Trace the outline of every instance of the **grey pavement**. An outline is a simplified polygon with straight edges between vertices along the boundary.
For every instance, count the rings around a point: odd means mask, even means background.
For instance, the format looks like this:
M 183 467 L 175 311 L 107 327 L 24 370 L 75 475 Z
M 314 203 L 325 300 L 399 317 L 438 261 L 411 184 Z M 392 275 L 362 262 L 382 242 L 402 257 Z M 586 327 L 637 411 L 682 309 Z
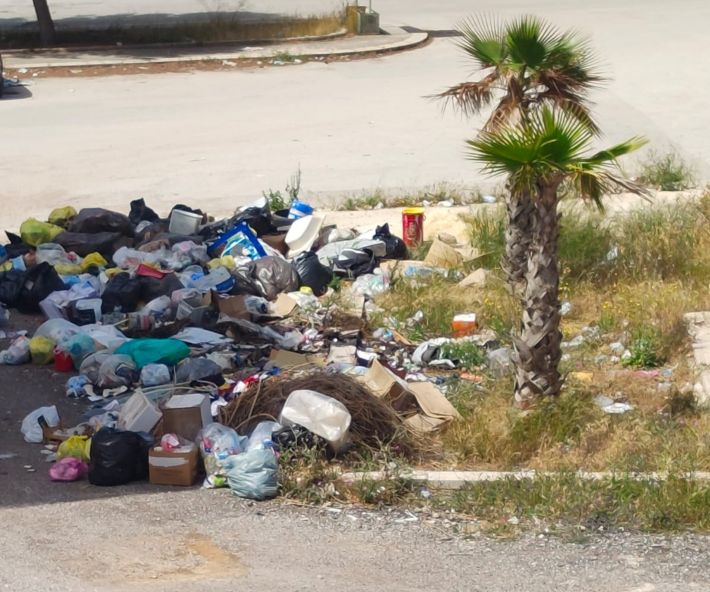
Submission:
M 100 203 L 125 210 L 128 199 L 140 195 L 162 210 L 176 201 L 190 202 L 221 214 L 260 195 L 262 190 L 282 187 L 300 164 L 304 190 L 327 201 L 345 193 L 382 188 L 418 188 L 445 181 L 471 186 L 491 184 L 466 157 L 464 140 L 472 135 L 479 121 L 462 119 L 426 97 L 464 78 L 472 71 L 447 31 L 473 8 L 461 0 L 436 2 L 394 0 L 378 4 L 384 21 L 435 32 L 432 44 L 416 50 L 365 61 L 322 63 L 228 71 L 58 79 L 33 78 L 22 99 L 0 101 L 0 118 L 5 139 L 0 147 L 0 197 L 5 205 L 0 220 L 4 226 L 17 224 L 27 214 L 43 216 L 53 207 L 67 203 L 84 206 Z M 612 81 L 595 95 L 596 111 L 610 143 L 643 133 L 661 150 L 672 144 L 695 164 L 703 177 L 709 176 L 710 114 L 705 107 L 705 89 L 710 87 L 710 53 L 700 50 L 706 42 L 705 24 L 710 20 L 710 4 L 699 0 L 684 0 L 669 10 L 665 0 L 584 2 L 551 0 L 536 5 L 536 12 L 564 27 L 573 26 L 590 35 Z M 475 8 L 507 17 L 528 9 L 523 2 L 483 0 Z M 625 163 L 633 171 L 634 156 Z
M 710 541 L 707 536 L 690 535 L 673 537 L 594 533 L 571 542 L 539 532 L 511 541 L 501 541 L 480 535 L 475 526 L 455 515 L 331 508 L 313 509 L 243 502 L 225 490 L 172 491 L 57 504 L 23 505 L 2 510 L 0 582 L 12 592 L 67 592 L 77 590 L 174 592 L 248 590 L 258 592 L 277 590 L 422 592 L 443 590 L 476 592 L 707 592 L 710 588 L 707 566 L 710 559 Z

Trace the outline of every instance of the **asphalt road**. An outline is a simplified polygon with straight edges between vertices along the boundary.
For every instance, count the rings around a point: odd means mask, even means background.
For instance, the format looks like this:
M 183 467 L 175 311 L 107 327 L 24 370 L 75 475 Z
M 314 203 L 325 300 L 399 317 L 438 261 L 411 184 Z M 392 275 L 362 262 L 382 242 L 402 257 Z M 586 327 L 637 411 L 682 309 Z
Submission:
M 179 199 L 222 214 L 272 188 L 282 188 L 300 164 L 304 190 L 328 199 L 349 192 L 380 188 L 421 187 L 445 181 L 473 185 L 490 183 L 465 156 L 464 140 L 472 135 L 476 123 L 446 112 L 425 97 L 465 78 L 471 70 L 446 32 L 472 8 L 461 0 L 436 2 L 393 0 L 376 4 L 385 21 L 434 31 L 437 36 L 428 47 L 373 60 L 217 72 L 74 79 L 34 79 L 29 98 L 0 102 L 0 120 L 4 139 L 0 148 L 0 198 L 6 206 L 0 214 L 2 225 L 16 225 L 28 214 L 43 216 L 52 207 L 69 203 L 80 206 L 100 204 L 123 209 L 131 198 L 141 195 L 164 211 Z M 536 4 L 536 12 L 564 27 L 575 27 L 590 35 L 612 82 L 596 95 L 597 111 L 608 142 L 644 133 L 661 151 L 673 143 L 707 177 L 710 115 L 705 107 L 705 89 L 710 86 L 710 53 L 704 51 L 710 4 L 699 0 L 681 0 L 670 10 L 665 0 L 601 1 L 593 2 L 549 0 Z M 477 10 L 508 16 L 530 9 L 525 2 L 485 0 L 476 4 Z

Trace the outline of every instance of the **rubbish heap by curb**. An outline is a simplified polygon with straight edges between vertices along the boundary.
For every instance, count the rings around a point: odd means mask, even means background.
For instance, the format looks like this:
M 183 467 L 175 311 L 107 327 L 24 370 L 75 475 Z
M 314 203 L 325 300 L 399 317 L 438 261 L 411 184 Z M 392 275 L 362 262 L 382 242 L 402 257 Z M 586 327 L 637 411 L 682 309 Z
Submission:
M 87 402 L 84 422 L 65 426 L 55 405 L 36 409 L 24 418 L 21 429 L 27 443 L 43 444 L 52 463 L 48 476 L 55 481 L 74 481 L 86 475 L 92 484 L 105 487 L 148 478 L 155 485 L 193 485 L 204 472 L 204 487 L 229 487 L 238 496 L 262 500 L 277 495 L 279 457 L 286 450 L 315 447 L 330 459 L 354 448 L 393 444 L 404 454 L 415 450 L 420 439 L 459 416 L 425 368 L 452 365 L 441 353 L 452 339 L 430 340 L 416 347 L 392 329 L 368 329 L 368 315 L 377 308 L 372 299 L 388 289 L 393 278 L 448 274 L 466 255 L 464 248 L 444 239 L 435 241 L 425 261 L 409 261 L 407 244 L 385 225 L 360 233 L 331 225 L 307 204 L 295 200 L 288 209 L 271 213 L 265 198 L 236 211 L 232 217 L 216 221 L 202 211 L 178 203 L 164 219 L 140 199 L 132 201 L 128 215 L 99 208 L 76 210 L 69 206 L 52 211 L 46 221 L 28 219 L 0 250 L 0 318 L 5 324 L 15 310 L 47 317 L 33 335 L 2 333 L 14 340 L 0 355 L 0 364 L 53 365 L 58 372 L 67 372 L 66 395 Z M 496 350 L 495 337 L 478 331 L 474 314 L 453 318 L 455 341 L 471 341 L 490 350 L 502 369 L 508 362 L 504 350 Z M 404 230 L 408 242 L 421 240 L 421 227 Z M 337 303 L 331 284 L 342 284 Z

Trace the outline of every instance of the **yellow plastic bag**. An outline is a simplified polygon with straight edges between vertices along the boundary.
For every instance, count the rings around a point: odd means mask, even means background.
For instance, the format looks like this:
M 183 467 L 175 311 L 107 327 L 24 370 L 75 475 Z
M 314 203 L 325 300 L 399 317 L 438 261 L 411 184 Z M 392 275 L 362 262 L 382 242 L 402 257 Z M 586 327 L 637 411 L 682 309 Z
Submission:
M 86 271 L 90 268 L 94 266 L 104 268 L 108 263 L 104 257 L 100 253 L 94 252 L 89 254 L 82 260 L 81 267 L 82 271 Z
M 36 336 L 31 339 L 29 344 L 32 363 L 39 365 L 43 365 L 50 364 L 54 358 L 54 351 L 55 343 L 49 338 L 41 336 Z
M 71 206 L 64 206 L 66 207 L 57 208 L 53 210 L 50 214 L 48 218 L 48 222 L 55 225 L 64 227 L 68 221 L 72 218 L 77 215 L 76 210 Z
M 61 227 L 48 223 L 39 221 L 33 218 L 30 218 L 22 223 L 20 227 L 20 234 L 23 242 L 27 244 L 35 247 L 40 244 L 52 242 L 55 237 L 64 231 Z
M 208 269 L 212 270 L 217 267 L 222 266 L 230 270 L 236 270 L 236 261 L 232 255 L 226 255 L 222 257 L 210 260 L 207 264 Z
M 90 461 L 89 460 L 90 441 L 87 436 L 82 436 L 76 435 L 70 437 L 59 445 L 57 452 L 57 459 L 68 457 L 77 458 L 86 462 Z

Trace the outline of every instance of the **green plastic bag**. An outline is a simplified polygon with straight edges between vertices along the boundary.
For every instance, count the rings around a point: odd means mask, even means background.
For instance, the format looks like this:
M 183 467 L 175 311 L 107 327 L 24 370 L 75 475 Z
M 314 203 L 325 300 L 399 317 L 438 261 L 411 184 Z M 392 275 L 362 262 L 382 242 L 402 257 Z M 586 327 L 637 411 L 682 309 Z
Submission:
M 27 244 L 35 247 L 40 244 L 52 242 L 54 238 L 64 231 L 61 227 L 48 223 L 39 221 L 33 218 L 30 218 L 22 223 L 20 227 L 20 234 L 23 242 Z
M 76 210 L 71 206 L 64 206 L 66 207 L 57 208 L 53 210 L 50 214 L 48 218 L 48 222 L 54 225 L 64 227 L 68 221 L 72 218 L 77 215 Z
M 31 339 L 29 344 L 32 363 L 38 365 L 43 365 L 50 364 L 54 358 L 54 349 L 55 345 L 54 341 L 47 337 L 41 336 L 36 336 Z
M 189 356 L 190 350 L 188 346 L 181 341 L 174 339 L 163 339 L 146 338 L 142 339 L 134 339 L 123 344 L 114 352 L 117 354 L 122 354 L 130 356 L 136 364 L 139 370 L 149 364 L 164 364 L 170 366 L 175 365 L 183 359 Z

